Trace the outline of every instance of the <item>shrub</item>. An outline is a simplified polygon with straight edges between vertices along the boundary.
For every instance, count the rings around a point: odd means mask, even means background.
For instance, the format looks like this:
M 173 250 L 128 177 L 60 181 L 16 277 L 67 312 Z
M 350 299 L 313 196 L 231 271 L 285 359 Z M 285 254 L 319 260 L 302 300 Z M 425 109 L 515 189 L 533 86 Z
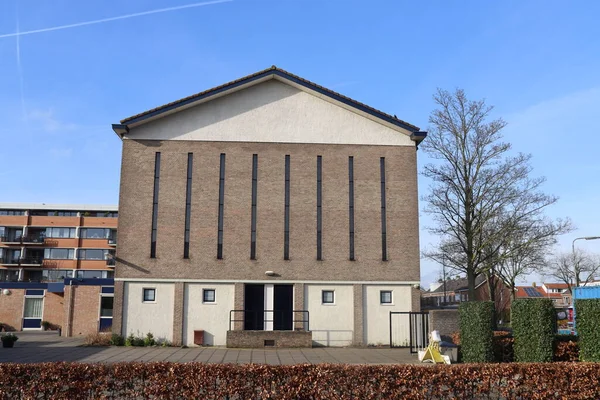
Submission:
M 461 342 L 461 351 L 463 362 L 492 362 L 494 358 L 493 353 L 493 328 L 492 323 L 494 302 L 484 301 L 486 302 L 465 302 L 460 304 L 459 309 L 460 338 Z
M 111 336 L 110 343 L 111 345 L 118 346 L 123 346 L 125 343 L 125 339 L 124 337 L 118 334 L 114 333 Z
M 600 299 L 575 299 L 576 320 L 575 323 L 579 338 L 580 360 L 587 361 L 600 362 Z
M 514 361 L 514 338 L 506 335 L 504 331 L 502 335 L 494 335 L 493 342 L 493 346 L 494 360 L 498 362 L 507 363 Z
M 111 337 L 108 335 L 103 333 L 98 332 L 87 334 L 85 338 L 84 345 L 89 346 L 107 346 L 111 345 Z
M 513 330 L 514 344 L 514 352 L 515 360 L 519 362 L 550 362 L 553 358 L 553 345 L 555 336 L 556 316 L 556 312 L 551 299 L 540 298 L 535 299 L 524 299 L 516 300 L 512 303 L 511 310 L 511 322 Z
M 133 334 L 132 332 L 130 335 L 129 334 L 125 340 L 125 346 L 132 346 L 134 345 L 135 337 Z
M 554 348 L 554 355 L 553 360 L 559 362 L 574 362 L 579 360 L 579 346 L 576 341 L 572 341 L 556 340 Z
M 600 370 L 596 365 L 584 363 L 520 364 L 439 365 L 431 366 L 405 365 L 293 365 L 285 366 L 188 363 L 126 363 L 104 364 L 60 363 L 18 364 L 0 364 L 0 399 L 16 398 L 72 399 L 85 398 L 163 398 L 310 399 L 431 399 L 505 398 L 536 399 L 563 398 L 598 399 Z
M 148 332 L 145 338 L 144 339 L 144 346 L 154 346 L 155 344 L 156 343 L 152 333 Z

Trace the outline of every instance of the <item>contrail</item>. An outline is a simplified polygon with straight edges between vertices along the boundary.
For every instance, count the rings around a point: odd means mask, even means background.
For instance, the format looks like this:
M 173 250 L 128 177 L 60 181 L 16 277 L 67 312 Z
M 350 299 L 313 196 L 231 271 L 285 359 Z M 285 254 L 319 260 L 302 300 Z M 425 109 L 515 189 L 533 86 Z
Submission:
M 19 79 L 20 90 L 21 106 L 23 119 L 26 123 L 27 117 L 24 96 L 24 80 L 23 71 L 21 63 L 20 46 L 20 38 L 19 33 L 20 29 L 19 16 L 19 10 L 17 2 L 16 21 L 16 28 L 17 32 L 16 39 L 16 57 L 18 77 Z
M 147 15 L 166 12 L 198 7 L 215 4 L 230 2 L 235 0 L 216 0 L 212 1 L 196 3 L 180 6 L 159 9 L 136 13 L 120 16 L 71 24 L 34 30 L 29 31 L 17 32 L 6 34 L 1 34 L 0 38 L 12 37 L 16 37 L 33 34 L 59 30 L 68 29 L 83 26 L 96 24 L 118 20 L 127 19 Z

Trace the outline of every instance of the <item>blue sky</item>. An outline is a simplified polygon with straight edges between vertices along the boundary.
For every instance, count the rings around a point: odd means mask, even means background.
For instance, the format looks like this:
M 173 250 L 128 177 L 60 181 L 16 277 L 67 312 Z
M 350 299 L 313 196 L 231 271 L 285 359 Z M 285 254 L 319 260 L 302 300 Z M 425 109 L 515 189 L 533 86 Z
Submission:
M 534 174 L 548 177 L 545 191 L 560 196 L 560 202 L 547 212 L 551 216 L 571 217 L 578 230 L 561 238 L 560 249 L 567 250 L 576 236 L 600 235 L 599 203 L 600 145 L 597 118 L 600 105 L 600 3 L 595 1 L 505 1 L 497 2 L 301 0 L 237 0 L 19 36 L 13 34 L 195 3 L 181 0 L 75 1 L 4 0 L 0 4 L 0 157 L 2 161 L 0 201 L 117 204 L 121 144 L 109 125 L 123 118 L 262 69 L 274 64 L 426 129 L 435 88 L 464 88 L 471 98 L 484 98 L 496 107 L 494 113 L 508 121 L 504 137 L 519 151 L 533 154 Z M 438 278 L 440 267 L 426 260 L 422 262 L 422 280 L 426 284 Z M 437 241 L 425 231 L 431 220 L 421 212 L 421 248 Z M 600 241 L 578 242 L 576 246 L 600 253 Z M 420 177 L 420 192 L 426 193 L 429 182 Z M 428 162 L 427 155 L 419 152 L 419 166 Z

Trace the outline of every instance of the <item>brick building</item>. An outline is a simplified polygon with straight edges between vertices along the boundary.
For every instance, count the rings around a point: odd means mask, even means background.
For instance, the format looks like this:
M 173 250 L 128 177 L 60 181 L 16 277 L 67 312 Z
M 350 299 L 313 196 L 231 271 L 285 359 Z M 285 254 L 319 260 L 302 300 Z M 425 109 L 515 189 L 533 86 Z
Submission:
M 426 135 L 412 125 L 274 67 L 126 119 L 112 126 L 123 143 L 120 197 L 120 223 L 115 284 L 115 309 L 113 331 L 123 334 L 152 332 L 155 336 L 188 345 L 193 344 L 194 331 L 204 330 L 204 345 L 231 345 L 236 332 L 272 333 L 309 331 L 314 344 L 334 346 L 389 343 L 388 312 L 419 310 L 419 292 L 415 287 L 420 281 L 416 146 Z
M 84 334 L 110 328 L 112 324 L 112 303 L 117 221 L 117 206 L 64 205 L 50 204 L 0 203 L 0 322 L 5 330 L 41 329 L 43 320 L 56 327 L 62 327 L 64 335 Z

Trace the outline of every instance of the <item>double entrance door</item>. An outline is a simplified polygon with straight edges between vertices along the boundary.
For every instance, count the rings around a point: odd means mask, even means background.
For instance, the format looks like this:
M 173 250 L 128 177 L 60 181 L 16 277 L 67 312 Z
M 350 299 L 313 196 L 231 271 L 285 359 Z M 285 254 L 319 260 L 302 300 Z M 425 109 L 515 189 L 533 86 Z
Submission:
M 293 285 L 280 284 L 245 284 L 244 306 L 244 330 L 293 330 Z

